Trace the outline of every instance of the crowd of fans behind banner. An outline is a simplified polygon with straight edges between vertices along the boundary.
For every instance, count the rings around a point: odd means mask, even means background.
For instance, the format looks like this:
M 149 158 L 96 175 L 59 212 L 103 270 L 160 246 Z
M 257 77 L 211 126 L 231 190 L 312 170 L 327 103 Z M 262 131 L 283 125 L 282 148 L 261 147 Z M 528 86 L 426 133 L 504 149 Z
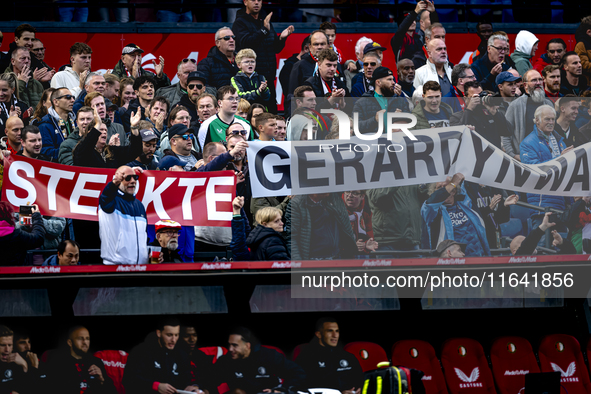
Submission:
M 339 139 L 339 122 L 320 109 L 335 108 L 358 115 L 361 133 L 374 133 L 385 112 L 411 112 L 417 119 L 415 130 L 465 125 L 518 162 L 537 164 L 552 160 L 591 140 L 591 16 L 583 18 L 575 33 L 576 45 L 570 47 L 560 38 L 552 38 L 543 49 L 534 33 L 522 29 L 512 43 L 505 32 L 496 30 L 491 22 L 479 21 L 476 33 L 481 41 L 466 63 L 453 64 L 448 60 L 446 32 L 433 2 L 421 1 L 401 21 L 389 44 L 362 37 L 355 44 L 356 59 L 343 58 L 336 24 L 326 21 L 302 41 L 299 52 L 286 59 L 278 78 L 284 97 L 284 112 L 278 112 L 276 87 L 277 55 L 295 30 L 293 26 L 275 32 L 271 13 L 266 13 L 260 0 L 245 0 L 232 25 L 218 29 L 207 57 L 198 63 L 192 59 L 166 59 L 177 63 L 178 84 L 164 73 L 164 57 L 154 61 L 154 73 L 142 68 L 143 49 L 132 43 L 125 46 L 106 74 L 92 72 L 92 47 L 79 42 L 70 45 L 68 66 L 45 64 L 45 47 L 31 24 L 18 25 L 9 52 L 0 57 L 0 128 L 2 156 L 16 155 L 74 166 L 118 169 L 100 196 L 99 222 L 42 216 L 35 205 L 17 214 L 9 203 L 0 201 L 0 244 L 10 247 L 1 265 L 84 265 L 80 250 L 99 249 L 103 264 L 135 264 L 225 260 L 295 260 L 361 258 L 416 255 L 441 257 L 488 256 L 503 247 L 507 254 L 524 255 L 536 253 L 538 246 L 548 245 L 558 253 L 591 253 L 591 196 L 567 197 L 512 192 L 465 181 L 462 173 L 453 174 L 445 182 L 321 194 L 252 198 L 246 151 L 249 142 Z M 169 219 L 148 226 L 144 207 L 133 195 L 139 174 L 146 170 L 201 172 L 232 170 L 238 176 L 231 227 L 183 226 Z M 393 51 L 396 57 L 396 71 L 382 66 L 383 51 Z M 25 252 L 34 249 L 56 251 L 35 259 Z M 535 205 L 539 210 L 517 205 L 520 201 Z M 519 221 L 519 230 L 510 230 Z

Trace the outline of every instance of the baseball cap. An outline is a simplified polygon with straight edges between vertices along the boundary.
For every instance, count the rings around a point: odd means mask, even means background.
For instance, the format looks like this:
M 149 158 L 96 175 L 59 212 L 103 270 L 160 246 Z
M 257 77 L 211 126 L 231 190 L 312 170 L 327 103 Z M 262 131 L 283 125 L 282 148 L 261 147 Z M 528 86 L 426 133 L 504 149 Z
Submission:
M 175 136 L 179 135 L 183 135 L 188 132 L 194 133 L 194 130 L 191 128 L 189 128 L 183 124 L 178 123 L 174 125 L 168 129 L 168 133 L 169 139 Z
M 194 80 L 199 80 L 203 82 L 203 84 L 207 84 L 207 79 L 205 75 L 202 72 L 196 71 L 190 73 L 187 79 L 187 83 L 188 83 Z
M 501 83 L 507 82 L 511 82 L 519 80 L 522 78 L 514 76 L 511 72 L 507 71 L 502 71 L 504 72 L 499 73 L 496 78 L 495 81 L 496 85 L 503 84 Z
M 460 246 L 461 250 L 465 253 L 466 248 L 467 244 L 463 243 L 460 243 L 456 241 L 448 239 L 445 240 L 438 244 L 436 250 L 437 254 L 440 254 L 445 250 L 451 246 L 456 244 Z
M 144 53 L 144 49 L 143 51 L 138 45 L 131 43 L 124 47 L 122 51 L 122 55 L 124 54 L 128 54 L 139 51 L 140 53 Z
M 182 230 L 181 229 L 181 225 L 177 222 L 172 220 L 159 220 L 155 225 L 155 229 L 156 233 L 157 233 L 162 230 L 169 229 L 174 229 L 178 231 Z M 167 156 L 170 157 L 172 156 Z
M 371 42 L 373 43 L 368 43 L 364 48 L 363 54 L 367 54 L 369 52 L 379 50 L 384 51 L 388 49 L 375 42 Z
M 158 166 L 158 169 L 164 171 L 168 171 L 171 167 L 175 166 L 179 166 L 183 167 L 184 165 L 180 160 L 179 158 L 173 155 L 166 155 L 160 162 Z
M 371 84 L 374 85 L 376 80 L 393 75 L 393 73 L 390 69 L 386 67 L 380 66 L 374 70 L 371 80 Z
M 158 139 L 158 137 L 155 132 L 151 129 L 144 129 L 139 131 L 142 141 L 146 142 L 151 141 L 154 139 Z

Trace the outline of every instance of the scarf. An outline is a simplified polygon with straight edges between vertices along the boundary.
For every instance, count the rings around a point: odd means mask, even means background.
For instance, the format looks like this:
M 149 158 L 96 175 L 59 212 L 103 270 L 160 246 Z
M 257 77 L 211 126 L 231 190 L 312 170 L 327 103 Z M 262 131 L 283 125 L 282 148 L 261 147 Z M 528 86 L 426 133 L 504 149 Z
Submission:
M 68 136 L 68 126 L 72 131 L 75 121 L 75 116 L 73 112 L 68 113 L 68 119 L 69 125 L 60 117 L 53 107 L 48 108 L 48 114 L 52 117 L 54 121 L 57 125 L 65 141 Z

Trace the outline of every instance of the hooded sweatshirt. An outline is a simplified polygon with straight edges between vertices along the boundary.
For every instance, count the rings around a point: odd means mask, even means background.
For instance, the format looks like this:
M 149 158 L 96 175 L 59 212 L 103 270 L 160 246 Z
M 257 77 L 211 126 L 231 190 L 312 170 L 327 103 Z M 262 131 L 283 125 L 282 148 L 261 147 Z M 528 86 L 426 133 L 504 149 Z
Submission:
M 511 55 L 511 59 L 515 62 L 515 67 L 519 74 L 523 76 L 525 72 L 533 68 L 530 60 L 532 57 L 532 49 L 539 40 L 536 36 L 528 31 L 523 30 L 518 33 L 515 40 L 516 48 L 515 52 Z

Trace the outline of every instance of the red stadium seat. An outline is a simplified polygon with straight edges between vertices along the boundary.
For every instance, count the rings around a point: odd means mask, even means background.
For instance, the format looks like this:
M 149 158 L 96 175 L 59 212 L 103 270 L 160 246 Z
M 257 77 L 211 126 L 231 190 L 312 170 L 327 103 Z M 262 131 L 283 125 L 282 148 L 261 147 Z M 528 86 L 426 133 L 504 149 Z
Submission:
M 377 369 L 377 364 L 381 362 L 389 362 L 386 351 L 379 345 L 371 342 L 361 342 L 353 342 L 345 345 L 344 349 L 355 356 L 358 360 L 364 372 Z
M 275 350 L 281 354 L 285 357 L 285 352 L 279 348 L 274 346 L 266 345 L 261 345 L 261 346 L 266 348 Z
M 308 343 L 304 343 L 296 346 L 293 351 L 292 357 L 292 361 L 295 361 L 299 355 L 302 349 L 308 345 Z
M 508 336 L 497 339 L 492 345 L 490 353 L 492 364 L 494 377 L 500 394 L 522 394 L 525 386 L 525 374 L 530 373 L 539 373 L 540 369 L 531 346 L 525 338 Z
M 93 355 L 103 361 L 107 375 L 112 379 L 116 389 L 119 394 L 125 394 L 125 388 L 123 387 L 122 380 L 125 366 L 127 362 L 128 355 L 126 352 L 119 350 L 106 350 L 102 351 L 98 351 Z
M 448 394 L 445 380 L 440 363 L 436 356 L 434 348 L 427 342 L 420 340 L 403 340 L 395 343 L 392 348 L 392 364 L 420 370 L 425 374 L 422 379 L 425 388 L 426 394 Z
M 228 350 L 224 347 L 220 346 L 211 346 L 209 347 L 202 347 L 198 349 L 203 352 L 207 355 L 213 356 L 213 363 L 215 363 L 220 356 L 227 354 Z
M 493 377 L 482 347 L 479 342 L 468 338 L 454 338 L 446 341 L 443 346 L 441 359 L 450 394 L 496 394 Z
M 538 352 L 539 359 L 542 372 L 561 372 L 561 384 L 564 388 L 560 392 L 571 394 L 591 394 L 591 384 L 585 364 L 579 342 L 572 336 L 561 334 L 547 335 L 542 341 L 539 347 Z

